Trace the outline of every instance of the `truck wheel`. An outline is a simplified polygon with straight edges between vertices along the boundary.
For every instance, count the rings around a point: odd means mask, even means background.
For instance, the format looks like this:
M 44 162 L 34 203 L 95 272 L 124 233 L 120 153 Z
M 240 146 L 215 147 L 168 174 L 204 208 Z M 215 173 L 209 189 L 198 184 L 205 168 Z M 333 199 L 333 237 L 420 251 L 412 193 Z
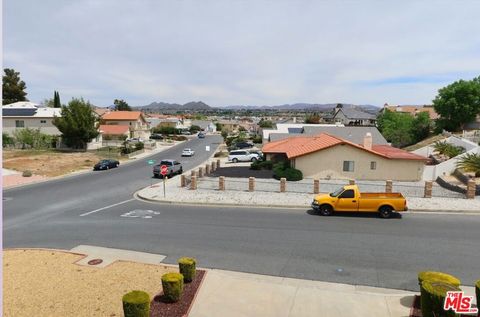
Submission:
M 318 210 L 322 216 L 328 216 L 332 215 L 333 211 L 333 209 L 330 205 L 324 204 L 326 205 L 321 205 Z
M 381 218 L 387 219 L 391 217 L 392 215 L 392 208 L 389 206 L 382 206 L 379 210 L 379 214 Z
M 183 172 L 183 168 L 180 168 L 179 173 L 180 174 L 184 173 Z

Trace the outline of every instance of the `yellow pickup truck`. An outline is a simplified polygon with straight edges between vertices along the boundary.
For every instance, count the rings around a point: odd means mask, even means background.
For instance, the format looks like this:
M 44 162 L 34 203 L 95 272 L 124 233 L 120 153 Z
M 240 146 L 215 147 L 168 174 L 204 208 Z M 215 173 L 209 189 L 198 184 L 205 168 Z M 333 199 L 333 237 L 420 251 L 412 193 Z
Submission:
M 378 212 L 381 218 L 390 218 L 394 212 L 408 211 L 406 200 L 401 193 L 360 193 L 357 185 L 347 185 L 349 186 L 344 186 L 329 194 L 322 194 L 315 196 L 311 206 L 322 215 L 326 216 L 330 215 L 334 212 Z

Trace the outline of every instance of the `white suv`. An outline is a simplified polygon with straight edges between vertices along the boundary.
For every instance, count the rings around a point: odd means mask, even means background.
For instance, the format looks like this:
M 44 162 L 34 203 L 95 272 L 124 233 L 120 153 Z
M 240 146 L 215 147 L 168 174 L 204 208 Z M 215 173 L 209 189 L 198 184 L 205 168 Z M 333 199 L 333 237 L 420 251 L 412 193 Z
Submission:
M 228 161 L 235 163 L 243 161 L 243 162 L 247 162 L 251 161 L 252 162 L 256 161 L 260 159 L 259 155 L 256 153 L 252 153 L 247 150 L 235 150 L 230 152 L 228 157 Z

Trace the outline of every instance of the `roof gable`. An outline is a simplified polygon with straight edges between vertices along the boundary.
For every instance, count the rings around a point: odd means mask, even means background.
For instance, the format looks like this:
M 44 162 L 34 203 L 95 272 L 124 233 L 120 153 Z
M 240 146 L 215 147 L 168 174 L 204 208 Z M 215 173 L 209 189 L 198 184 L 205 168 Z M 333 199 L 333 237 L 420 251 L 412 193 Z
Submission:
M 105 113 L 102 118 L 103 120 L 122 121 L 122 120 L 129 121 L 135 121 L 143 117 L 142 113 L 139 111 L 112 111 L 114 112 Z M 145 121 L 144 118 L 143 121 Z

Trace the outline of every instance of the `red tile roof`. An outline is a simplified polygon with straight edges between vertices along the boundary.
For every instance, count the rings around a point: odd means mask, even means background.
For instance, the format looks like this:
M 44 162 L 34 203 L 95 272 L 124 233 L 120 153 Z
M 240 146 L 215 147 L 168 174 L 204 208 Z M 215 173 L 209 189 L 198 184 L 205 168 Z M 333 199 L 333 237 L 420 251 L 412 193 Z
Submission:
M 114 112 L 107 113 L 103 115 L 102 119 L 105 120 L 124 120 L 131 121 L 139 119 L 142 114 L 140 111 L 112 111 Z
M 109 135 L 120 135 L 127 134 L 129 131 L 129 126 L 125 125 L 100 125 L 99 130 L 100 130 L 102 134 Z
M 386 145 L 373 145 L 371 150 L 367 149 L 362 146 L 334 136 L 325 133 L 315 136 L 301 136 L 293 137 L 265 144 L 262 149 L 262 153 L 285 153 L 289 159 L 305 155 L 332 147 L 341 144 L 346 144 L 382 157 L 389 159 L 427 160 L 427 158 L 399 149 Z

